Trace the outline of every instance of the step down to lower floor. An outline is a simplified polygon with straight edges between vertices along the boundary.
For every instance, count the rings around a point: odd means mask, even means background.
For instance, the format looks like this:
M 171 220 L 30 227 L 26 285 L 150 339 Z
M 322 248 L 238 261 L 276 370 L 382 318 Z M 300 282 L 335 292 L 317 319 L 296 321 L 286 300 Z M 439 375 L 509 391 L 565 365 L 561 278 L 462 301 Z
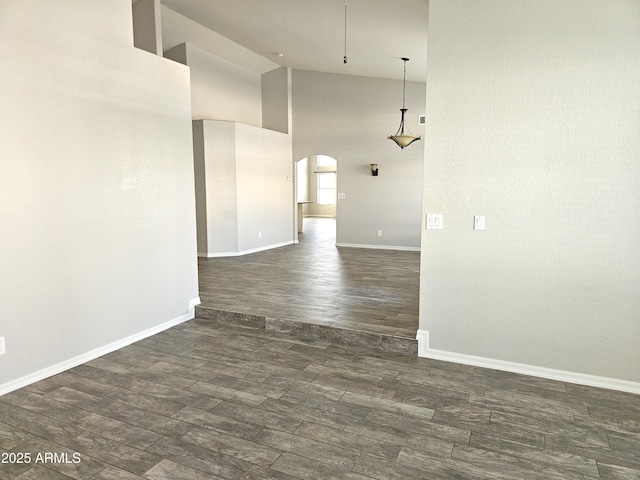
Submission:
M 317 339 L 343 345 L 351 345 L 359 347 L 374 348 L 389 352 L 417 356 L 418 344 L 416 339 L 366 332 L 351 330 L 339 327 L 291 320 L 285 320 L 256 315 L 226 311 L 199 305 L 195 312 L 197 318 L 223 324 L 228 324 L 248 328 L 261 329 L 291 335 L 303 339 Z

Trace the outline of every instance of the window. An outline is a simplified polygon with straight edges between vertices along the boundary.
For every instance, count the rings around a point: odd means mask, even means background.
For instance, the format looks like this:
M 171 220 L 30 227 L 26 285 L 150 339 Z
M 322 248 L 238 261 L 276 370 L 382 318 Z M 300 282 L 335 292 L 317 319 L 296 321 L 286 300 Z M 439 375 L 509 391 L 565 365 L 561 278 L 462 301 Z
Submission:
M 317 205 L 334 205 L 336 197 L 336 172 L 329 172 L 327 173 L 318 173 L 317 178 Z
M 316 165 L 319 167 L 335 167 L 336 165 L 336 161 L 337 160 L 332 157 L 325 155 L 320 154 L 316 156 Z

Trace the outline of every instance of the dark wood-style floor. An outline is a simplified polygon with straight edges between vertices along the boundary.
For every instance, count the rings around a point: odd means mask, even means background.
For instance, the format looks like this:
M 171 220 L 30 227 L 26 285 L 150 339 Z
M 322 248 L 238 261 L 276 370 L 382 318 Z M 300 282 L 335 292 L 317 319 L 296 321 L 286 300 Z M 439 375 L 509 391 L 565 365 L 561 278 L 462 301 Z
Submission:
M 228 311 L 264 316 L 273 319 L 338 327 L 356 331 L 415 339 L 418 326 L 419 280 L 420 252 L 335 247 L 335 219 L 307 217 L 297 244 L 239 257 L 199 259 L 200 298 L 203 306 Z
M 195 319 L 81 366 L 0 397 L 0 454 L 6 463 L 0 464 L 0 479 L 42 480 L 191 479 L 265 480 L 326 479 L 342 480 L 373 479 L 640 479 L 640 402 L 637 396 L 363 348 L 310 341 L 264 330 L 211 323 L 207 320 Z M 32 462 L 19 464 L 8 453 L 29 454 Z M 44 462 L 46 453 L 57 454 L 57 461 Z
M 640 396 L 416 357 L 378 348 L 366 348 L 320 336 L 314 338 L 252 326 L 249 321 L 240 327 L 209 318 L 197 318 L 118 351 L 0 397 L 0 480 L 129 479 L 321 480 L 494 479 L 640 479 Z M 331 248 L 313 260 L 334 259 L 298 273 L 280 269 L 268 283 L 276 284 L 305 276 L 318 279 L 305 285 L 318 293 L 307 297 L 310 324 L 333 312 L 332 320 L 367 324 L 355 312 L 377 312 L 386 296 L 405 306 L 411 302 L 400 290 L 377 291 L 375 284 L 396 285 L 397 279 L 371 267 L 378 278 L 370 289 L 361 269 L 375 251 Z M 291 298 L 290 287 L 278 287 L 291 317 L 304 313 L 305 303 Z M 270 269 L 269 251 L 242 259 L 258 272 Z M 246 278 L 248 288 L 257 293 L 264 289 L 263 274 Z M 251 298 L 263 298 L 263 314 L 278 313 L 271 299 L 251 294 Z M 351 285 L 350 291 L 324 290 L 329 283 L 335 286 Z M 326 271 L 335 261 L 346 268 L 343 273 Z M 314 255 L 304 242 L 290 249 Z M 383 316 L 392 322 L 400 316 L 390 309 Z M 387 327 L 380 317 L 373 327 Z M 344 306 L 330 299 L 345 299 Z M 242 298 L 235 306 L 247 306 Z

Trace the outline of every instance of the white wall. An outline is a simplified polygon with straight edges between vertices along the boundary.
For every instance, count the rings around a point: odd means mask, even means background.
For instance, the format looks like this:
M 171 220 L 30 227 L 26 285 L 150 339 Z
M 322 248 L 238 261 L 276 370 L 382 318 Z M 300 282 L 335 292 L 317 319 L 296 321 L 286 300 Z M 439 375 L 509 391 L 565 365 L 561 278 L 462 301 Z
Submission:
M 424 231 L 422 244 L 420 330 L 428 333 L 430 349 L 630 382 L 640 382 L 640 157 L 640 3 L 633 0 L 592 1 L 570 0 L 499 0 L 480 2 L 468 0 L 430 0 L 424 212 L 444 214 L 444 229 Z M 486 231 L 473 232 L 473 215 L 486 215 Z
M 211 119 L 242 122 L 251 125 L 262 126 L 261 75 L 225 59 L 218 57 L 195 46 L 187 43 L 165 52 L 165 57 L 184 63 L 191 68 L 192 119 Z
M 196 211 L 197 237 L 197 249 L 198 255 L 202 255 L 208 250 L 207 213 L 207 197 L 205 160 L 204 139 L 204 126 L 203 121 L 193 121 L 192 126 L 194 161 L 194 179 Z
M 6 354 L 0 357 L 0 393 L 17 388 L 142 335 L 193 316 L 191 301 L 198 298 L 193 175 L 188 69 L 133 47 L 130 0 L 45 2 L 34 0 L 2 0 L 0 22 L 0 202 L 0 335 L 6 338 Z
M 294 70 L 292 75 L 293 108 L 294 158 L 298 159 L 314 154 L 326 154 L 337 159 L 338 191 L 346 194 L 346 200 L 337 199 L 337 244 L 377 247 L 418 249 L 420 245 L 423 165 L 424 159 L 424 139 L 402 150 L 387 137 L 396 132 L 400 121 L 400 109 L 402 105 L 402 81 Z M 424 114 L 425 85 L 407 81 L 407 127 L 416 135 L 423 135 L 423 127 L 417 127 L 417 114 Z M 370 163 L 379 163 L 379 177 L 371 177 Z M 383 237 L 376 237 L 377 230 L 383 230 Z M 398 70 L 403 68 L 402 62 L 398 58 Z
M 292 128 L 291 69 L 284 67 L 280 67 L 265 73 L 261 75 L 261 95 L 262 117 L 262 127 L 278 131 L 284 133 L 291 134 Z
M 238 224 L 236 158 L 236 128 L 233 122 L 194 120 L 194 135 L 199 137 L 194 144 L 195 150 L 198 235 L 198 251 L 200 255 L 207 256 L 214 253 L 238 252 Z M 200 136 L 203 140 L 200 148 Z
M 293 243 L 294 239 L 294 204 L 293 167 L 290 136 L 283 133 L 242 124 L 236 124 L 236 141 L 238 188 L 238 241 L 240 251 L 248 251 Z
M 306 157 L 296 162 L 296 178 L 297 184 L 296 196 L 297 202 L 306 202 L 310 201 L 309 180 L 310 172 L 309 157 Z
M 183 44 L 165 52 L 166 57 L 189 66 L 191 72 L 195 177 L 199 255 L 207 257 L 239 255 L 293 243 L 295 231 L 294 220 L 294 179 L 290 129 L 291 96 L 290 91 L 290 69 L 278 68 L 262 75 L 189 44 Z M 267 128 L 262 128 L 263 113 Z
M 239 255 L 293 243 L 294 239 L 294 204 L 293 165 L 291 161 L 291 136 L 279 132 L 233 122 L 203 120 L 194 122 L 194 132 L 202 132 L 202 155 L 196 141 L 196 170 L 199 174 L 197 180 L 198 202 L 198 231 L 207 234 L 199 233 L 199 255 L 211 257 Z
M 133 24 L 134 46 L 160 56 L 163 54 L 162 39 L 161 14 L 161 4 L 160 0 L 135 0 L 132 6 L 133 20 Z

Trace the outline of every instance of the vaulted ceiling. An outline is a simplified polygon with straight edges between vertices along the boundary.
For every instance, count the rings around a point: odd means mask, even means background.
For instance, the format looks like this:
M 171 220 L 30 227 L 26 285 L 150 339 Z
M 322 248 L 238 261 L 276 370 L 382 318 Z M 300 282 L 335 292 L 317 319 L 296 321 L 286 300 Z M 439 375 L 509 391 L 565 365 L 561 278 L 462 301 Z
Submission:
M 345 49 L 345 0 L 162 0 L 162 5 L 180 14 L 180 17 L 163 8 L 163 40 L 165 50 L 187 41 L 201 48 L 226 57 L 255 70 L 266 71 L 279 65 L 299 69 L 344 74 L 401 79 L 403 70 L 401 57 L 411 58 L 407 66 L 407 80 L 426 81 L 426 61 L 428 0 L 347 0 L 346 19 L 346 38 L 347 64 L 343 60 Z

